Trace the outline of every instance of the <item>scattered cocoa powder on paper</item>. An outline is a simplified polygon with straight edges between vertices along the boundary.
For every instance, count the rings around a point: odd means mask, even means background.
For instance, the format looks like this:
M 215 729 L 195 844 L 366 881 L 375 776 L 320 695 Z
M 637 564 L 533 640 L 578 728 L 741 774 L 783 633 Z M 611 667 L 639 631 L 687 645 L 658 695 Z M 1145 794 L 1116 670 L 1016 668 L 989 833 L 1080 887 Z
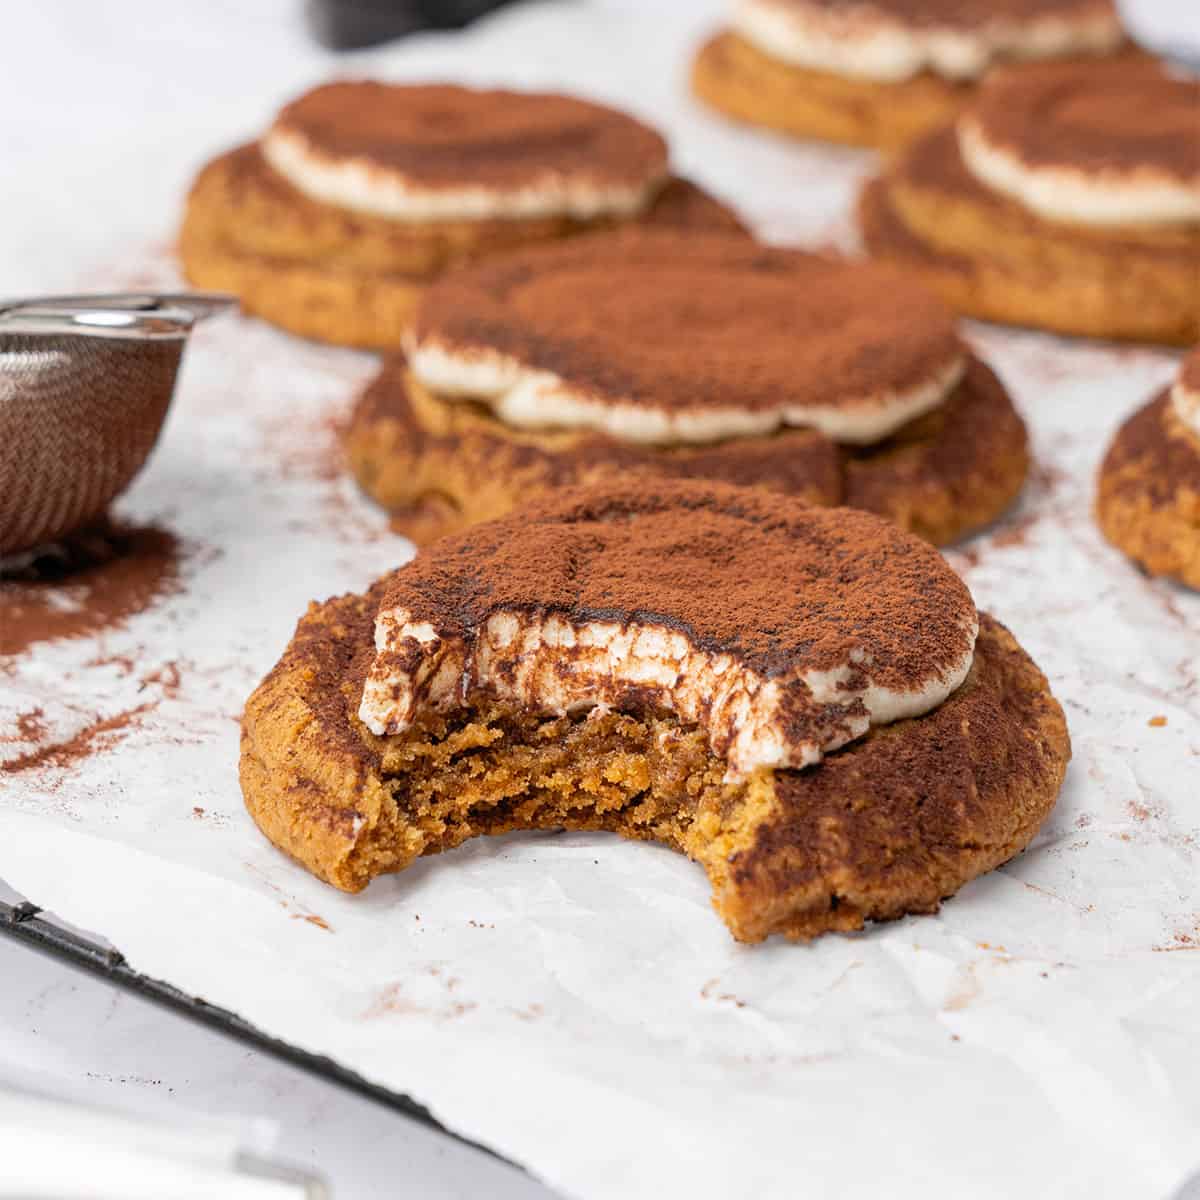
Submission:
M 140 724 L 139 717 L 155 707 L 158 702 L 150 702 L 111 716 L 96 719 L 65 741 L 41 744 L 31 751 L 0 763 L 0 775 L 20 773 L 44 767 L 62 768 L 72 766 L 99 750 L 109 748 Z
M 46 728 L 43 709 L 39 706 L 17 714 L 11 727 L 0 728 L 0 743 L 8 744 L 17 743 L 40 743 L 46 735 Z
M 0 658 L 22 655 L 36 644 L 68 638 L 90 637 L 118 626 L 179 588 L 180 542 L 171 532 L 155 527 L 108 524 L 65 542 L 0 564 Z

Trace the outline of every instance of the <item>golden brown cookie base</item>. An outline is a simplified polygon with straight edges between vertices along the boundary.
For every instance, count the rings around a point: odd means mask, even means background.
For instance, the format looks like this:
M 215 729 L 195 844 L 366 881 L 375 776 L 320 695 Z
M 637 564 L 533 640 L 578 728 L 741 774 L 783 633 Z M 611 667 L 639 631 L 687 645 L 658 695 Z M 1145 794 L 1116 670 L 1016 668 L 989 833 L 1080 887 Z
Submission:
M 554 487 L 595 482 L 637 471 L 760 486 L 828 505 L 845 503 L 883 515 L 936 544 L 949 543 L 990 523 L 1008 507 L 1020 490 L 1029 468 L 1025 427 L 995 375 L 977 360 L 947 403 L 874 447 L 839 447 L 815 431 L 792 429 L 769 437 L 740 439 L 706 446 L 662 448 L 625 444 L 599 433 L 517 430 L 502 424 L 485 406 L 440 400 L 418 386 L 397 357 L 361 397 L 344 440 L 350 468 L 364 489 L 394 516 L 395 528 L 420 543 L 500 515 Z
M 1200 226 L 1106 228 L 1047 221 L 975 181 L 962 163 L 953 130 L 943 130 L 919 141 L 862 192 L 858 217 L 868 250 L 875 256 L 908 268 L 959 311 L 983 319 L 1077 335 L 1183 345 L 1200 340 Z
M 974 92 L 972 86 L 945 81 L 928 72 L 905 82 L 883 83 L 800 68 L 770 57 L 736 34 L 722 32 L 707 42 L 699 52 L 692 68 L 692 89 L 697 96 L 719 110 L 738 119 L 800 137 L 894 150 L 952 119 Z
M 238 297 L 242 311 L 304 338 L 364 349 L 388 349 L 396 346 L 417 308 L 427 281 L 396 276 L 358 276 L 282 259 L 259 258 L 240 252 L 225 242 L 207 239 L 186 222 L 178 240 L 184 275 L 195 287 L 230 292 Z
M 313 201 L 269 168 L 253 143 L 218 157 L 201 170 L 189 196 L 179 243 L 185 274 L 195 286 L 233 291 L 246 311 L 305 337 L 366 348 L 395 348 L 427 284 L 448 268 L 517 247 L 611 227 L 611 220 L 581 221 L 568 218 L 408 223 L 358 213 Z M 671 179 L 639 223 L 745 235 L 744 229 L 730 211 L 688 181 Z
M 401 870 L 419 856 L 452 848 L 472 836 L 542 828 L 593 829 L 662 842 L 700 862 L 711 879 L 714 906 L 737 939 L 756 942 L 775 932 L 797 940 L 916 912 L 932 912 L 964 883 L 1022 850 L 1053 806 L 1071 753 L 1065 720 L 1042 675 L 1002 625 L 984 615 L 971 673 L 961 688 L 931 714 L 878 729 L 805 771 L 761 772 L 738 784 L 724 783 L 724 762 L 712 756 L 702 735 L 662 715 L 539 718 L 490 704 L 444 716 L 394 738 L 375 738 L 356 720 L 357 703 L 373 652 L 373 625 L 381 584 L 369 592 L 311 606 L 279 664 L 249 699 L 243 721 L 240 779 L 248 809 L 267 837 L 319 877 L 347 891 L 361 890 L 375 875 Z
M 1200 439 L 1190 432 L 1175 415 L 1167 390 L 1136 411 L 1119 429 L 1100 468 L 1095 509 L 1096 519 L 1107 539 L 1151 574 L 1174 579 L 1200 590 Z

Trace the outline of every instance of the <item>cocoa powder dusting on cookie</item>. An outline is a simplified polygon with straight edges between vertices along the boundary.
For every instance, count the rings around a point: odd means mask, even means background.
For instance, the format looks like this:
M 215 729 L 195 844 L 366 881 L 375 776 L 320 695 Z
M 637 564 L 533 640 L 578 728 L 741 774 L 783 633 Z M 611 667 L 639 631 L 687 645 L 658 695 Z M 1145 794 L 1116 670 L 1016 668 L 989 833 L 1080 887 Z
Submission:
M 169 531 L 150 526 L 139 527 L 111 524 L 8 563 L 0 562 L 0 657 L 19 656 L 36 644 L 68 638 L 89 637 L 117 627 L 179 588 L 180 544 Z
M 427 291 L 413 327 L 416 344 L 509 357 L 529 368 L 550 372 L 574 390 L 608 402 L 641 404 L 670 411 L 728 408 L 772 412 L 783 406 L 866 407 L 928 384 L 964 356 L 954 317 L 938 299 L 893 267 L 762 246 L 736 238 L 627 230 L 524 251 L 487 265 L 453 273 Z
M 884 247 L 903 259 L 915 260 L 916 265 L 950 270 L 970 276 L 978 272 L 978 258 L 954 253 L 915 235 L 895 205 L 897 193 L 943 204 L 951 202 L 968 208 L 1000 226 L 1023 230 L 1034 236 L 1045 237 L 1048 229 L 1072 245 L 1113 254 L 1137 253 L 1177 263 L 1181 254 L 1191 253 L 1192 226 L 1100 226 L 1055 222 L 1037 215 L 1018 201 L 987 186 L 970 173 L 962 157 L 954 127 L 941 128 L 914 143 L 865 189 L 860 209 L 875 253 Z M 977 252 L 986 260 L 987 245 L 982 243 Z
M 861 25 L 873 30 L 883 18 L 915 29 L 934 28 L 966 31 L 989 28 L 998 22 L 1014 22 L 1031 21 L 1056 16 L 1064 20 L 1115 15 L 1110 0 L 875 0 L 855 6 L 843 0 L 773 0 L 784 9 L 790 5 L 800 10 L 823 9 L 838 10 L 839 19 L 845 20 L 852 11 L 862 12 Z
M 1194 350 L 1185 357 L 1178 372 L 1177 381 L 1186 391 L 1200 393 L 1200 348 Z M 1197 120 L 1200 121 L 1200 113 Z
M 845 479 L 844 503 L 903 521 L 907 510 L 908 528 L 940 544 L 946 540 L 945 528 L 954 518 L 942 515 L 942 528 L 930 528 L 910 498 L 943 494 L 944 513 L 971 514 L 982 496 L 1011 496 L 1025 476 L 1028 453 L 1026 431 L 1002 384 L 989 366 L 972 358 L 960 383 L 940 406 L 879 443 L 864 447 L 843 447 Z M 970 523 L 957 525 L 958 532 L 979 527 L 978 518 Z
M 532 186 L 549 175 L 576 177 L 603 185 L 637 185 L 666 175 L 667 145 L 657 132 L 618 110 L 559 94 L 477 90 L 451 85 L 398 85 L 362 80 L 337 82 L 317 87 L 283 108 L 272 131 L 301 137 L 314 154 L 332 160 L 354 160 L 366 166 L 399 172 L 418 186 L 431 188 Z
M 1029 661 L 1008 653 L 1015 644 L 1002 624 L 983 614 L 974 668 L 960 689 L 942 705 L 914 721 L 877 728 L 852 748 L 827 756 L 819 770 L 777 774 L 780 820 L 761 829 L 752 846 L 732 861 L 734 877 L 745 882 L 766 871 L 793 884 L 824 879 L 857 889 L 877 886 L 881 877 L 936 877 L 939 857 L 961 849 L 987 853 L 989 846 L 1004 847 L 1028 815 L 1017 802 L 985 809 L 979 797 L 1039 787 L 1063 765 L 1046 732 L 1059 728 L 1064 746 L 1068 745 L 1060 711 L 1045 689 L 1045 682 Z M 935 886 L 929 893 L 931 912 L 941 898 Z M 836 892 L 830 896 L 831 906 L 840 903 Z
M 1191 185 L 1200 173 L 1200 82 L 1169 75 L 1157 61 L 1139 56 L 1119 59 L 1039 63 L 997 76 L 983 86 L 968 118 L 990 143 L 1009 149 L 1028 165 L 1072 168 L 1087 172 L 1117 170 L 1131 172 L 1150 170 Z
M 1145 498 L 1152 508 L 1175 506 L 1180 494 L 1187 491 L 1200 493 L 1200 440 L 1176 416 L 1168 389 L 1162 389 L 1150 403 L 1137 410 L 1119 429 L 1106 455 L 1101 471 L 1101 489 L 1107 493 Z
M 840 669 L 865 652 L 873 682 L 898 691 L 913 690 L 948 669 L 967 652 L 974 609 L 968 590 L 934 549 L 877 517 L 852 510 L 816 508 L 791 498 L 712 483 L 647 480 L 641 484 L 564 491 L 515 515 L 440 541 L 390 578 L 381 607 L 407 611 L 445 637 L 463 637 L 478 629 L 497 611 L 559 613 L 572 622 L 606 621 L 655 624 L 682 632 L 699 651 L 730 655 L 767 679 L 803 670 Z
M 362 738 L 356 716 L 364 681 L 374 656 L 373 623 L 383 599 L 390 576 L 385 576 L 361 595 L 346 595 L 327 602 L 327 607 L 336 612 L 337 624 L 348 636 L 330 639 L 324 630 L 305 617 L 299 621 L 289 651 L 321 685 L 314 693 L 314 713 L 333 745 L 356 762 L 358 772 L 363 775 L 379 765 L 379 753 Z M 353 824 L 354 809 L 329 813 L 331 824 L 341 827 Z M 319 606 L 313 603 L 309 610 L 309 618 Z

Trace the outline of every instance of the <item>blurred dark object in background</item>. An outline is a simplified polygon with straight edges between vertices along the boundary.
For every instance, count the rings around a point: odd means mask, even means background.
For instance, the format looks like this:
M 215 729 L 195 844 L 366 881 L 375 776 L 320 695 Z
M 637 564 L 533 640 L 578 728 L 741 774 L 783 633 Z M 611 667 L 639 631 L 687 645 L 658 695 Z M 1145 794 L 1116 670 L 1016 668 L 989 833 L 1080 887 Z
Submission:
M 306 14 L 310 28 L 318 41 L 332 49 L 351 49 L 373 45 L 424 29 L 460 28 L 513 0 L 306 0 Z

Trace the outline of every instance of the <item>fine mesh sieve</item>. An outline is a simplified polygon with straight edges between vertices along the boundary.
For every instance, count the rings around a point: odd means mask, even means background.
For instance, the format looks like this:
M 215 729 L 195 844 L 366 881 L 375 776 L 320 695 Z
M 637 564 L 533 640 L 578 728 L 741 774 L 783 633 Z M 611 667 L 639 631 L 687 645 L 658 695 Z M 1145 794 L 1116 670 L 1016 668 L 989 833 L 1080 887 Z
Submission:
M 169 404 L 187 336 L 194 322 L 232 304 L 234 298 L 215 294 L 71 296 L 0 302 L 0 557 L 63 537 L 99 518 L 140 469 L 158 437 Z

